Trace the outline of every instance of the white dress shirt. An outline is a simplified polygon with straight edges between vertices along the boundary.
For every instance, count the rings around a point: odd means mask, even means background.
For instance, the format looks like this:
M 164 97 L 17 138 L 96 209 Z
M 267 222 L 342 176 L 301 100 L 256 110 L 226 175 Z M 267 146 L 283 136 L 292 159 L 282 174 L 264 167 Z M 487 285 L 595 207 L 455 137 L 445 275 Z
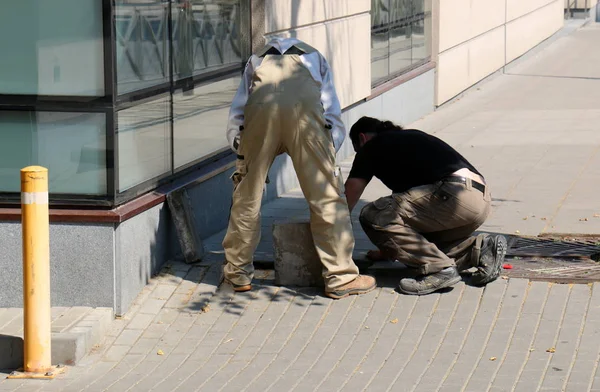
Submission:
M 310 72 L 312 76 L 319 86 L 321 91 L 321 100 L 324 110 L 325 119 L 331 128 L 336 153 L 343 143 L 346 134 L 345 127 L 341 119 L 341 109 L 334 85 L 331 70 L 326 60 L 318 51 L 300 55 L 301 62 Z M 231 147 L 235 151 L 234 143 L 240 132 L 240 128 L 244 123 L 244 108 L 252 88 L 252 78 L 254 71 L 260 67 L 263 58 L 252 55 L 246 65 L 242 79 L 231 105 L 227 130 L 227 138 Z M 272 46 L 282 53 L 302 41 L 292 38 L 275 38 L 267 43 L 267 46 Z

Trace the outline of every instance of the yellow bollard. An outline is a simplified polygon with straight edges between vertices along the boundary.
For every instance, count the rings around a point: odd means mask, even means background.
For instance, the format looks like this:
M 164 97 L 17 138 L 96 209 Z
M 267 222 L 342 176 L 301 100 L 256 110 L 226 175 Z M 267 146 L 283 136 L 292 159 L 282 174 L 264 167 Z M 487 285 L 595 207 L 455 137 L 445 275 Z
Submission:
M 30 166 L 21 170 L 21 196 L 23 259 L 24 319 L 24 367 L 20 371 L 11 373 L 7 378 L 53 378 L 57 371 L 51 364 L 51 313 L 50 290 L 49 237 L 48 175 L 48 169 L 38 166 Z

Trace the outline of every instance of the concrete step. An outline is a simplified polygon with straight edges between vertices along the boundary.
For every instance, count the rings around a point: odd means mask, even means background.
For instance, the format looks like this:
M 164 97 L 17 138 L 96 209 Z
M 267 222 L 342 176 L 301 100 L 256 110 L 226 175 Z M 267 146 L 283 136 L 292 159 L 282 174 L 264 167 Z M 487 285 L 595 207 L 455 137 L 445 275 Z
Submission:
M 52 312 L 52 321 L 51 325 L 52 337 L 52 364 L 74 365 L 89 352 L 93 347 L 101 342 L 111 323 L 114 318 L 113 310 L 109 308 L 71 307 L 53 307 Z M 23 308 L 0 308 L 0 359 L 0 369 L 16 369 L 23 366 Z

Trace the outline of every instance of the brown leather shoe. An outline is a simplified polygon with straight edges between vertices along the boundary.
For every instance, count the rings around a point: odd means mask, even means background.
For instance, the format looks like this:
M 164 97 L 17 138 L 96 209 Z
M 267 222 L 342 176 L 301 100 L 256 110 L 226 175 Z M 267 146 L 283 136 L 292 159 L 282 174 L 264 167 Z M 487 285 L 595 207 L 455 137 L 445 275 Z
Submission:
M 250 284 L 238 285 L 233 283 L 227 279 L 223 279 L 224 282 L 230 284 L 235 292 L 246 292 L 251 290 L 252 289 L 252 285 Z
M 352 281 L 342 286 L 337 288 L 330 291 L 325 290 L 325 295 L 331 298 L 340 299 L 346 297 L 350 295 L 356 295 L 365 294 L 375 289 L 376 287 L 376 281 L 373 277 L 365 275 L 360 275 Z

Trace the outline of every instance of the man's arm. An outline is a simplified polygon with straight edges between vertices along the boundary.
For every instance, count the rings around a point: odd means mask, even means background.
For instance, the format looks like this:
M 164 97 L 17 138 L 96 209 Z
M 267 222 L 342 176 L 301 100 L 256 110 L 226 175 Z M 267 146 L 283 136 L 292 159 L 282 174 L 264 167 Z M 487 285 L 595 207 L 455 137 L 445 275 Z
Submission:
M 350 212 L 353 210 L 369 182 L 361 178 L 348 178 L 345 184 L 345 192 L 348 205 Z
M 323 106 L 325 118 L 331 129 L 335 149 L 336 153 L 340 148 L 345 138 L 346 134 L 345 127 L 341 119 L 341 108 L 335 88 L 332 73 L 329 65 L 326 59 L 320 53 L 320 68 L 322 80 L 321 95 L 321 101 Z
M 240 127 L 242 127 L 244 123 L 244 109 L 249 95 L 251 82 L 255 67 L 252 60 L 256 61 L 256 56 L 253 55 L 247 63 L 239 86 L 232 102 L 229 113 L 229 119 L 226 134 L 231 148 L 237 153 L 237 147 L 239 143 Z

